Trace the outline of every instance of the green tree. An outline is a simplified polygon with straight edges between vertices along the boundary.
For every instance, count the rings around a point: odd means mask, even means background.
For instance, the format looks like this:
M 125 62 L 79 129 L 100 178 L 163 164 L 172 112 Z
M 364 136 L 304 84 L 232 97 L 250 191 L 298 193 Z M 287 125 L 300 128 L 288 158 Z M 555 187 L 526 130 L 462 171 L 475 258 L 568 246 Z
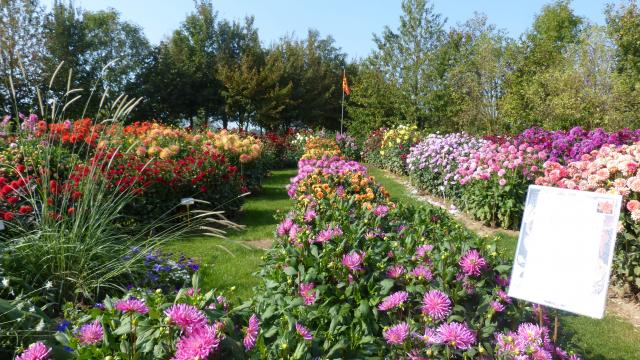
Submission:
M 534 21 L 532 29 L 525 34 L 520 43 L 509 48 L 507 53 L 513 68 L 505 82 L 505 93 L 500 102 L 500 110 L 505 119 L 509 131 L 518 131 L 534 125 L 543 125 L 549 117 L 549 99 L 553 84 L 553 77 L 566 59 L 564 54 L 567 48 L 578 43 L 583 19 L 573 13 L 568 0 L 561 0 L 545 6 Z
M 616 46 L 615 58 L 616 64 L 613 79 L 614 84 L 613 88 L 614 104 L 616 117 L 613 122 L 618 126 L 639 126 L 638 114 L 640 108 L 640 10 L 636 2 L 630 1 L 618 6 L 609 5 L 606 10 L 607 29 Z
M 499 131 L 500 115 L 498 111 L 498 102 L 503 95 L 504 91 L 503 87 L 504 81 L 509 72 L 506 56 L 506 50 L 510 40 L 502 30 L 496 30 L 495 26 L 488 24 L 486 15 L 476 13 L 473 18 L 469 20 L 457 29 L 450 32 L 448 42 L 454 44 L 455 51 L 449 72 L 448 80 L 450 84 L 456 109 L 455 122 L 455 129 L 470 132 L 482 132 L 495 133 Z
M 444 25 L 445 21 L 426 0 L 403 0 L 402 5 L 403 14 L 400 19 L 400 27 L 395 31 L 386 26 L 381 36 L 373 36 L 378 48 L 374 53 L 371 59 L 377 63 L 376 67 L 382 70 L 387 81 L 398 86 L 403 96 L 397 100 L 403 117 L 409 122 L 424 127 L 436 128 L 447 120 L 446 95 L 446 62 L 449 55 L 447 51 L 440 51 L 445 39 Z
M 93 116 L 97 110 L 103 93 L 112 94 L 112 100 L 124 92 L 140 71 L 140 66 L 149 55 L 150 46 L 140 27 L 134 24 L 122 20 L 119 13 L 112 9 L 94 12 L 75 8 L 72 1 L 66 4 L 56 1 L 44 25 L 44 35 L 46 39 L 46 53 L 43 74 L 49 80 L 58 69 L 58 74 L 53 84 L 54 94 L 61 98 L 66 93 L 68 84 L 72 88 L 84 89 L 84 99 L 69 107 L 66 116 L 79 117 L 87 114 Z M 92 92 L 96 93 L 89 101 L 89 97 Z
M 27 111 L 38 107 L 36 99 L 36 90 L 41 81 L 42 63 L 42 55 L 44 51 L 44 41 L 41 30 L 44 19 L 44 11 L 37 0 L 0 0 L 0 112 L 16 114 L 20 111 Z
M 404 119 L 401 110 L 401 104 L 398 100 L 404 98 L 398 86 L 390 80 L 386 79 L 382 69 L 376 67 L 378 63 L 370 59 L 366 59 L 357 64 L 357 75 L 350 78 L 351 95 L 346 103 L 349 120 L 347 127 L 349 132 L 359 138 L 365 138 L 371 131 L 383 127 L 389 127 L 403 123 Z

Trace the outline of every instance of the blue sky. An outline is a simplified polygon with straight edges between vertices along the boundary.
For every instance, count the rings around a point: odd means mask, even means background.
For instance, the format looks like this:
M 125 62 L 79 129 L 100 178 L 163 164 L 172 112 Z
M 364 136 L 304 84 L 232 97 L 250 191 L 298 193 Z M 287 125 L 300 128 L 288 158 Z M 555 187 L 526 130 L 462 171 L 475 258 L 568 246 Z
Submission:
M 351 58 L 364 57 L 374 48 L 372 34 L 381 32 L 386 24 L 395 29 L 401 12 L 399 0 L 214 0 L 214 6 L 224 18 L 239 19 L 247 15 L 254 15 L 261 39 L 266 46 L 288 32 L 303 38 L 309 28 L 318 29 L 322 35 L 332 35 L 338 44 Z M 535 16 L 548 1 L 527 0 L 434 0 L 435 9 L 446 17 L 449 25 L 462 23 L 473 15 L 474 11 L 483 12 L 488 16 L 490 22 L 505 30 L 513 37 L 517 37 L 529 28 Z M 112 7 L 120 11 L 125 19 L 142 26 L 151 42 L 156 43 L 169 35 L 193 9 L 193 0 L 75 0 L 77 5 L 90 10 L 95 10 Z M 599 24 L 604 24 L 603 10 L 606 3 L 617 0 L 606 1 L 594 0 L 573 0 L 572 6 L 577 14 Z M 54 0 L 44 0 L 45 4 L 51 4 Z

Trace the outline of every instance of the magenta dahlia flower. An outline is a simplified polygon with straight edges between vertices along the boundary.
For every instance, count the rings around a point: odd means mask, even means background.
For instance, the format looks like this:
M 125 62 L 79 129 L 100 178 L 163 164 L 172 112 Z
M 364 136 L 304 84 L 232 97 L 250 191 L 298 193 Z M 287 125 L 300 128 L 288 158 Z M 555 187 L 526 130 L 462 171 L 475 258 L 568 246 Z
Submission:
M 403 304 L 408 298 L 408 293 L 405 291 L 399 291 L 390 295 L 383 299 L 381 303 L 378 305 L 378 309 L 382 311 L 386 311 L 397 307 Z
M 293 220 L 289 218 L 285 218 L 278 226 L 276 231 L 279 237 L 280 236 L 285 236 L 289 231 L 293 225 Z
M 251 350 L 255 346 L 259 332 L 259 320 L 256 314 L 253 314 L 249 320 L 248 326 L 246 330 L 245 336 L 243 340 L 243 344 L 246 350 Z
M 410 330 L 409 326 L 406 322 L 402 322 L 391 327 L 383 331 L 383 336 L 389 345 L 390 344 L 399 345 L 403 344 Z
M 476 335 L 463 323 L 453 322 L 442 324 L 437 330 L 437 334 L 442 343 L 455 348 L 462 349 L 469 349 L 475 342 Z
M 168 318 L 170 324 L 175 324 L 183 330 L 190 330 L 204 326 L 207 322 L 207 318 L 205 314 L 193 305 L 185 304 L 174 304 L 163 312 Z
M 378 217 L 383 217 L 387 215 L 389 211 L 389 207 L 385 205 L 379 205 L 374 208 L 373 213 L 375 215 Z
M 103 340 L 104 334 L 104 330 L 102 324 L 97 320 L 92 322 L 81 326 L 78 332 L 78 337 L 80 344 L 85 345 L 90 345 L 95 344 Z
M 305 306 L 306 305 L 310 305 L 314 303 L 316 299 L 317 295 L 316 291 L 314 290 L 314 286 L 316 286 L 312 283 L 301 283 L 299 286 L 299 293 L 303 298 Z
M 116 310 L 123 312 L 135 312 L 143 315 L 149 312 L 149 310 L 144 301 L 135 298 L 131 298 L 126 300 L 119 300 L 115 306 Z
M 414 277 L 428 281 L 432 281 L 433 275 L 430 269 L 422 265 L 419 265 L 410 272 L 409 274 Z
M 427 327 L 426 326 L 423 335 L 417 335 L 416 333 L 416 337 L 424 342 L 425 344 L 430 345 L 442 343 L 435 329 Z
M 421 245 L 416 248 L 416 255 L 421 258 L 425 257 L 427 253 L 433 249 L 433 245 L 427 244 L 423 245 Z
M 347 267 L 350 271 L 354 272 L 356 271 L 363 270 L 362 264 L 365 257 L 365 252 L 352 251 L 348 254 L 343 255 L 342 264 Z
M 296 331 L 303 339 L 309 341 L 313 339 L 313 337 L 311 333 L 307 328 L 302 325 L 298 323 L 295 324 Z
M 452 303 L 448 296 L 442 292 L 438 290 L 432 290 L 424 294 L 422 304 L 422 313 L 431 317 L 436 320 L 441 320 L 446 318 L 450 314 L 451 310 Z
M 505 306 L 498 301 L 495 301 L 495 300 L 490 303 L 492 309 L 496 312 L 500 312 L 504 311 L 505 307 Z
M 315 210 L 311 209 L 310 209 L 305 212 L 303 219 L 305 222 L 309 222 L 313 221 L 316 217 L 317 215 Z
M 389 278 L 396 279 L 402 276 L 405 272 L 405 268 L 401 265 L 394 265 L 388 268 L 386 273 Z
M 223 334 L 218 333 L 218 327 L 215 325 L 206 325 L 201 327 L 193 329 L 189 334 L 182 337 L 176 342 L 176 352 L 172 360 L 183 360 L 206 359 L 215 351 L 219 348 L 221 340 L 224 338 Z
M 30 345 L 21 355 L 17 356 L 15 360 L 43 360 L 48 359 L 51 352 L 51 348 L 47 347 L 43 342 L 37 342 Z
M 342 229 L 338 226 L 329 226 L 325 229 L 320 231 L 316 237 L 314 241 L 314 242 L 319 243 L 325 243 L 331 240 L 332 239 L 343 235 L 343 233 Z
M 462 256 L 459 262 L 459 264 L 465 274 L 469 276 L 480 276 L 481 272 L 487 265 L 486 261 L 480 254 L 476 249 L 472 249 Z

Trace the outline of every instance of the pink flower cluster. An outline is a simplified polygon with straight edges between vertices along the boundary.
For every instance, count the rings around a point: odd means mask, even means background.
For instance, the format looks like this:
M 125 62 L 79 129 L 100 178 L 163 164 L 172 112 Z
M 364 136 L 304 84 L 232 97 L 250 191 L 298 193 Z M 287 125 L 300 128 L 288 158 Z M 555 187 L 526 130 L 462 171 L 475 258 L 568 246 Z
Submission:
M 560 359 L 577 360 L 581 359 L 576 355 L 568 354 L 563 350 L 553 345 L 548 336 L 548 329 L 531 323 L 523 323 L 518 328 L 516 332 L 510 332 L 506 335 L 501 333 L 496 333 L 497 351 L 497 355 L 506 358 L 520 359 L 524 360 L 545 359 L 551 359 L 556 357 Z
M 506 175 L 510 174 L 524 177 L 531 180 L 535 179 L 540 170 L 540 164 L 547 159 L 548 155 L 546 151 L 542 150 L 540 146 L 533 146 L 527 143 L 517 143 L 508 141 L 501 144 L 491 143 L 487 143 L 477 149 L 471 150 L 468 156 L 459 158 L 460 162 L 458 168 L 459 182 L 463 185 L 471 181 L 478 180 L 487 180 L 496 175 L 501 186 L 506 185 L 508 181 Z
M 365 166 L 356 161 L 352 161 L 344 160 L 336 156 L 329 158 L 300 160 L 298 163 L 298 173 L 291 181 L 287 188 L 288 195 L 294 199 L 299 183 L 308 176 L 317 172 L 327 175 L 330 174 L 345 174 L 351 172 L 355 173 L 360 172 L 366 175 L 367 171 Z
M 632 145 L 624 145 L 619 147 L 614 145 L 608 145 L 590 154 L 583 154 L 580 160 L 572 162 L 566 165 L 562 165 L 556 162 L 545 162 L 544 167 L 544 175 L 536 179 L 536 184 L 541 185 L 603 193 L 621 194 L 627 201 L 626 207 L 635 221 L 640 221 L 640 203 L 637 199 L 640 194 L 640 143 Z

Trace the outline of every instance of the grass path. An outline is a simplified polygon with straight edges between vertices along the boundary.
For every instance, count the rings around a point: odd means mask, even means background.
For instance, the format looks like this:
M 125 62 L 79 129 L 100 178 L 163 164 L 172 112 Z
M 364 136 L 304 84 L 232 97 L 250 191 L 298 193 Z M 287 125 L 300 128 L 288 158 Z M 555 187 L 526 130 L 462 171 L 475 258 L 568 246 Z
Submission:
M 582 355 L 584 359 L 607 360 L 633 360 L 640 359 L 640 332 L 630 324 L 612 315 L 608 315 L 602 320 L 591 319 L 583 316 L 576 316 L 564 313 L 561 317 L 561 325 L 562 341 L 569 344 Z M 406 187 L 383 171 L 375 168 L 369 168 L 369 173 L 375 177 L 389 192 L 394 201 L 415 205 L 424 205 L 424 203 L 408 192 Z M 498 243 L 507 254 L 515 254 L 517 238 L 504 234 L 498 233 Z
M 228 240 L 205 238 L 195 238 L 190 240 L 168 245 L 167 250 L 177 253 L 181 253 L 198 259 L 202 266 L 201 273 L 202 288 L 215 288 L 223 290 L 228 293 L 231 288 L 236 287 L 230 298 L 248 299 L 253 293 L 253 287 L 259 282 L 252 274 L 257 271 L 262 262 L 261 257 L 266 250 L 247 245 L 257 241 L 263 245 L 269 243 L 273 238 L 273 234 L 277 223 L 274 217 L 277 211 L 286 211 L 292 204 L 283 188 L 289 183 L 289 178 L 295 176 L 296 170 L 292 169 L 273 171 L 271 175 L 265 180 L 262 192 L 246 199 L 241 216 L 235 222 L 247 226 L 244 230 L 228 233 Z

